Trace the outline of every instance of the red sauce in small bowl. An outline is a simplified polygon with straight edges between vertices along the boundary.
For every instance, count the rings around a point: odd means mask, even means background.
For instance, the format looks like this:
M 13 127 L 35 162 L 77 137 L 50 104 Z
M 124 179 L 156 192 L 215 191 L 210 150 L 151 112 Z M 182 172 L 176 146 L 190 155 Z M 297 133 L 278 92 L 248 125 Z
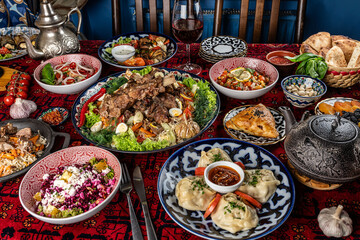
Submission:
M 215 184 L 222 186 L 230 186 L 235 184 L 239 182 L 240 180 L 240 176 L 237 171 L 236 172 L 233 168 L 226 166 L 216 166 L 209 171 L 209 175 L 208 176 L 209 180 Z
M 275 64 L 280 65 L 286 65 L 294 63 L 292 62 L 291 61 L 287 59 L 282 56 L 274 56 L 270 58 L 269 57 L 269 61 Z

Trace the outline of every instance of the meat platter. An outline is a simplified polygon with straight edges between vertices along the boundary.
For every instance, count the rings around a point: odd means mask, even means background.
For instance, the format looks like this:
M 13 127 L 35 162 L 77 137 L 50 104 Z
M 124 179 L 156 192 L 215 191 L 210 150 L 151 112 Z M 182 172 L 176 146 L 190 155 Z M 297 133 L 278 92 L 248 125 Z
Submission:
M 91 143 L 112 151 L 124 153 L 152 153 L 167 150 L 187 143 L 198 137 L 215 121 L 220 109 L 220 99 L 218 93 L 207 81 L 192 74 L 174 69 L 149 67 L 139 70 L 129 70 L 109 76 L 92 85 L 77 98 L 72 108 L 72 121 L 75 128 L 82 137 Z

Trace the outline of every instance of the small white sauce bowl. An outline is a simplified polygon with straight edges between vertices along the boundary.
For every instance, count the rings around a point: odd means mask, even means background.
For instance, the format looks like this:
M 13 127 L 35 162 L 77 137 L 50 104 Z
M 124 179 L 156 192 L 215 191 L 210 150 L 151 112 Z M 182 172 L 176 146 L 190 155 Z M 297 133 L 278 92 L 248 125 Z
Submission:
M 245 175 L 243 169 L 235 163 L 227 161 L 219 161 L 209 165 L 205 168 L 204 175 L 205 181 L 209 187 L 213 189 L 214 191 L 225 194 L 226 193 L 233 192 L 238 189 L 243 182 L 244 180 Z M 210 181 L 209 176 L 208 178 L 210 170 L 218 166 L 226 166 L 231 168 L 237 172 L 240 176 L 240 181 L 237 183 L 233 185 L 229 186 L 224 186 L 218 185 Z
M 111 52 L 114 58 L 119 62 L 123 62 L 127 60 L 133 56 L 135 55 L 135 48 L 133 46 L 127 45 L 121 45 L 114 47 Z M 125 51 L 123 50 L 132 51 L 128 54 L 118 54 L 120 50 L 121 51 Z

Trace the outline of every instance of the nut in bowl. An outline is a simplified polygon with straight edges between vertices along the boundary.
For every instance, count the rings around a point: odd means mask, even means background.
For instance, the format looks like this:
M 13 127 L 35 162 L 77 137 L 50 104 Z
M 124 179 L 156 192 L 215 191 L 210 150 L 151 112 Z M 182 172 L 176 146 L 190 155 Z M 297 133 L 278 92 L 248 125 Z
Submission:
M 37 67 L 34 72 L 34 78 L 39 85 L 47 91 L 59 94 L 76 94 L 87 88 L 98 80 L 100 76 L 102 68 L 101 61 L 95 57 L 84 54 L 69 54 L 52 58 L 44 62 Z
M 290 103 L 296 107 L 303 108 L 307 107 L 315 103 L 326 93 L 327 89 L 325 83 L 318 79 L 314 78 L 304 75 L 293 75 L 287 77 L 282 80 L 281 85 L 286 98 Z
M 226 161 L 218 161 L 207 166 L 204 172 L 204 177 L 205 181 L 208 185 L 211 188 L 215 191 L 223 194 L 233 192 L 239 188 L 244 180 L 245 174 L 242 168 L 238 165 L 232 162 Z
M 19 188 L 19 195 L 20 201 L 25 210 L 34 217 L 42 221 L 54 224 L 69 224 L 82 221 L 92 216 L 103 209 L 112 199 L 115 196 L 120 185 L 121 177 L 121 167 L 119 161 L 113 154 L 106 150 L 97 147 L 89 146 L 78 146 L 64 149 L 56 152 L 44 158 L 32 167 L 24 177 Z
M 223 60 L 213 65 L 209 72 L 210 79 L 214 87 L 223 94 L 229 97 L 246 100 L 259 97 L 270 91 L 275 85 L 279 78 L 279 74 L 276 68 L 269 63 L 255 58 L 242 57 L 238 58 L 231 58 Z

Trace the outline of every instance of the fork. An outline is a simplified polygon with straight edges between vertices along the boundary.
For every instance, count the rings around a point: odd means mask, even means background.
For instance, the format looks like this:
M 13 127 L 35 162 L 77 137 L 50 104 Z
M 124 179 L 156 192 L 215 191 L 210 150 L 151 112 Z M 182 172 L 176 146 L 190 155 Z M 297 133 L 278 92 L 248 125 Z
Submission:
M 120 191 L 125 194 L 126 194 L 129 207 L 131 226 L 133 238 L 135 240 L 143 240 L 143 238 L 135 212 L 131 201 L 130 194 L 133 188 L 130 176 L 126 164 L 122 163 L 119 164 L 121 164 L 122 174 L 121 178 Z

